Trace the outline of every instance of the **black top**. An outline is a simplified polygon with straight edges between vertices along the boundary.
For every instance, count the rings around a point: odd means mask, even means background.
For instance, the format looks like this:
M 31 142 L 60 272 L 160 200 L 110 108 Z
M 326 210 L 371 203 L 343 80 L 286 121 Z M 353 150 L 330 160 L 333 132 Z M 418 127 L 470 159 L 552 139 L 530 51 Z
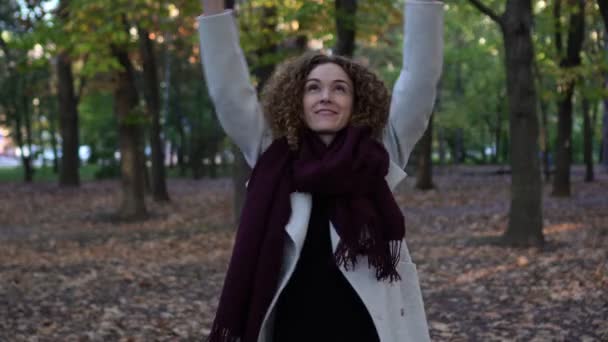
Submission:
M 341 342 L 348 341 L 374 342 L 379 340 L 374 324 L 366 308 L 357 294 L 343 275 L 335 263 L 332 251 L 326 200 L 322 195 L 314 194 L 310 222 L 302 251 L 294 272 L 278 301 L 276 311 L 274 342 L 323 341 Z

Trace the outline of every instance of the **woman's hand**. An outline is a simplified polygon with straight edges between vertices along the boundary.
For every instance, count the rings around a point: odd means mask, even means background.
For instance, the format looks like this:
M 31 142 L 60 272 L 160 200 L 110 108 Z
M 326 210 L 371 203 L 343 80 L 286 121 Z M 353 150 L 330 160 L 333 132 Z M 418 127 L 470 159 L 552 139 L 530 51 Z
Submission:
M 212 15 L 220 13 L 224 11 L 224 0 L 201 0 L 204 15 Z

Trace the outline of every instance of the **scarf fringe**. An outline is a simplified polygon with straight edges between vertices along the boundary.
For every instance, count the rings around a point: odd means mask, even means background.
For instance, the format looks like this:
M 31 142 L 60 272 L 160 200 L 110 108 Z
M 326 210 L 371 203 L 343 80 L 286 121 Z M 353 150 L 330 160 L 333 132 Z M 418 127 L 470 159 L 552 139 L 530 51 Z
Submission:
M 334 255 L 337 265 L 344 267 L 344 269 L 348 271 L 354 269 L 357 263 L 357 257 L 360 255 L 367 255 L 368 259 L 368 267 L 374 268 L 377 280 L 381 281 L 386 280 L 390 283 L 401 280 L 401 277 L 397 270 L 398 264 L 400 260 L 400 255 L 402 244 L 402 240 L 390 240 L 388 243 L 388 249 L 390 254 L 388 257 L 382 253 L 370 253 L 373 249 L 368 244 L 364 251 L 354 251 L 342 242 L 338 246 Z M 385 246 L 381 249 L 384 250 Z
M 210 333 L 209 337 L 204 342 L 242 342 L 242 338 L 239 336 L 235 336 L 231 330 L 227 328 L 223 328 L 219 326 L 214 324 Z

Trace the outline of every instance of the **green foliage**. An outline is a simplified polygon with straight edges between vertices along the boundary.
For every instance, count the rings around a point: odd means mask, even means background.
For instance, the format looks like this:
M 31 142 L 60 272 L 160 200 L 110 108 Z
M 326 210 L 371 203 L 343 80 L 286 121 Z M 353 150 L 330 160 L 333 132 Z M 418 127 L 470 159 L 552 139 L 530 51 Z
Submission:
M 102 164 L 97 169 L 94 174 L 94 179 L 98 180 L 103 179 L 114 179 L 120 177 L 120 164 L 116 161 L 112 160 L 111 162 Z
M 96 92 L 83 97 L 78 108 L 80 116 L 80 126 L 81 144 L 90 146 L 92 150 L 92 161 L 101 160 L 112 160 L 114 157 L 114 152 L 118 150 L 117 135 L 117 121 L 113 111 L 113 98 L 110 92 Z
M 17 114 L 27 110 L 22 103 L 12 103 L 24 94 L 40 98 L 45 105 L 31 112 L 34 144 L 43 143 L 42 132 L 49 131 L 51 121 L 50 104 L 55 94 L 55 77 L 51 58 L 61 51 L 68 51 L 72 58 L 77 88 L 84 75 L 88 80 L 79 106 L 81 144 L 92 146 L 94 160 L 113 160 L 117 148 L 117 120 L 113 112 L 113 73 L 122 67 L 112 56 L 112 46 L 126 47 L 138 76 L 142 69 L 138 48 L 137 26 L 145 28 L 154 42 L 161 81 L 169 88 L 161 88 L 163 132 L 166 139 L 183 148 L 187 156 L 198 148 L 206 156 L 225 148 L 226 139 L 214 113 L 201 72 L 198 37 L 195 21 L 201 11 L 199 2 L 190 0 L 161 1 L 139 0 L 70 0 L 65 12 L 52 13 L 36 19 L 28 8 L 18 9 L 16 0 L 0 2 L 0 33 L 10 52 L 10 57 L 0 52 L 0 121 L 12 128 Z M 467 149 L 477 151 L 493 145 L 496 131 L 504 136 L 508 130 L 503 43 L 499 26 L 465 1 L 445 1 L 445 59 L 439 101 L 436 111 L 435 126 L 453 145 L 457 132 L 463 135 Z M 252 71 L 262 66 L 272 66 L 299 52 L 290 47 L 294 38 L 303 37 L 313 46 L 331 49 L 336 39 L 335 2 L 320 0 L 250 0 L 238 3 L 237 10 L 241 42 Z M 608 95 L 603 83 L 608 67 L 605 51 L 603 26 L 595 0 L 587 3 L 587 32 L 581 66 L 567 69 L 559 67 L 560 58 L 555 47 L 555 21 L 552 10 L 553 2 L 534 1 L 534 38 L 539 98 L 544 101 L 549 118 L 549 138 L 555 135 L 555 102 L 559 95 L 559 85 L 571 80 L 579 81 L 574 101 L 577 111 L 583 96 L 595 104 Z M 355 18 L 346 18 L 357 29 L 355 58 L 375 70 L 390 88 L 399 75 L 402 61 L 403 0 L 359 0 Z M 126 119 L 129 123 L 149 126 L 140 104 Z M 505 0 L 483 0 L 485 4 L 497 13 L 504 11 Z M 570 7 L 565 5 L 559 20 L 565 40 Z M 116 165 L 100 171 L 100 175 L 111 175 Z M 582 139 L 575 134 L 573 143 L 576 147 Z M 575 115 L 575 132 L 580 123 L 580 116 Z M 279 46 L 278 52 L 267 50 L 272 46 Z

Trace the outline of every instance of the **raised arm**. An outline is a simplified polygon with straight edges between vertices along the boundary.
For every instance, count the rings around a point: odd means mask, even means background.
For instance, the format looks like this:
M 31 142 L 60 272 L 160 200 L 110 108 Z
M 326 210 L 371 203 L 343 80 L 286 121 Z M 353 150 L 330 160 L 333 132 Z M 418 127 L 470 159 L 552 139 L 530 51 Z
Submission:
M 423 134 L 425 130 L 432 112 L 436 94 L 436 89 L 441 72 L 443 61 L 443 5 L 442 1 L 424 0 L 408 0 L 405 5 L 403 63 L 400 75 L 393 89 L 390 111 L 389 122 L 384 134 L 384 143 L 392 160 L 401 167 L 405 168 L 413 147 Z
M 202 0 L 204 14 L 198 18 L 200 41 L 201 61 L 210 96 L 214 104 L 220 123 L 227 134 L 240 149 L 249 165 L 253 167 L 262 149 L 264 135 L 267 131 L 267 126 L 259 104 L 256 92 L 250 81 L 248 68 L 242 50 L 239 45 L 238 30 L 231 11 L 224 11 L 224 0 Z

